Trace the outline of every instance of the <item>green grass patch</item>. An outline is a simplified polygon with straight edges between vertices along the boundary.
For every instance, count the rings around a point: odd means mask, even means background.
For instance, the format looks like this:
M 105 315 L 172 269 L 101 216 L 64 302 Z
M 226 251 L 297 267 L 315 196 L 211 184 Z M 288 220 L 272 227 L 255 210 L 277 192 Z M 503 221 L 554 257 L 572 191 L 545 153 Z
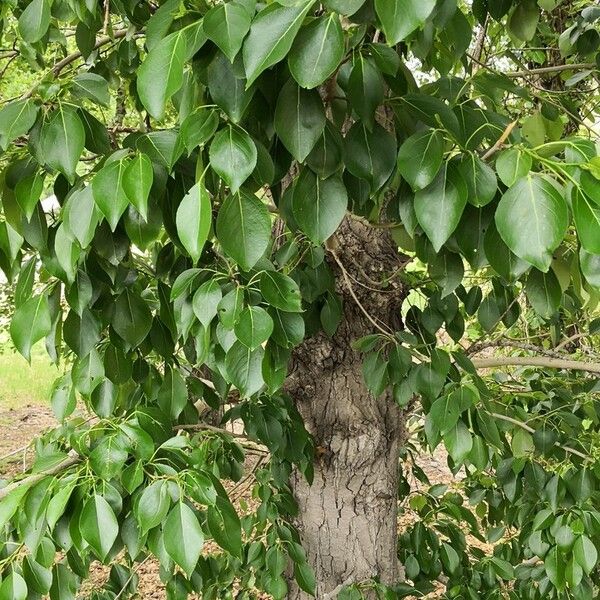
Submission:
M 1 343 L 0 352 L 0 410 L 14 409 L 33 404 L 49 404 L 49 396 L 52 384 L 60 374 L 59 369 L 51 363 L 50 359 L 46 353 L 42 342 L 32 349 L 32 357 L 31 366 L 15 349 L 11 342 L 7 341 Z

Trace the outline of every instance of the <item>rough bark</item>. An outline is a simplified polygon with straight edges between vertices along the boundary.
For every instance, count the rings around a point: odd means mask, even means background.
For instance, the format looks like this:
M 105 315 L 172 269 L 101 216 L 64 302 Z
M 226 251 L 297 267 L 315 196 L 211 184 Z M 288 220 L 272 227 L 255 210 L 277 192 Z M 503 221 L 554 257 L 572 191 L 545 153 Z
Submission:
M 340 243 L 330 248 L 329 263 L 335 273 L 344 305 L 344 318 L 333 340 L 321 334 L 309 340 L 294 354 L 294 369 L 288 388 L 314 438 L 317 449 L 314 482 L 310 486 L 300 474 L 293 477 L 292 484 L 300 512 L 297 525 L 317 580 L 317 599 L 333 598 L 344 584 L 363 581 L 376 576 L 385 582 L 397 582 L 399 573 L 396 552 L 397 529 L 398 450 L 403 441 L 404 429 L 403 415 L 386 393 L 377 399 L 367 392 L 363 382 L 360 356 L 351 346 L 352 340 L 377 331 L 372 319 L 383 329 L 397 330 L 400 326 L 400 306 L 405 294 L 394 278 L 383 285 L 378 284 L 400 268 L 403 261 L 386 230 L 371 228 L 350 218 L 336 235 Z M 289 598 L 295 600 L 309 598 L 291 582 Z

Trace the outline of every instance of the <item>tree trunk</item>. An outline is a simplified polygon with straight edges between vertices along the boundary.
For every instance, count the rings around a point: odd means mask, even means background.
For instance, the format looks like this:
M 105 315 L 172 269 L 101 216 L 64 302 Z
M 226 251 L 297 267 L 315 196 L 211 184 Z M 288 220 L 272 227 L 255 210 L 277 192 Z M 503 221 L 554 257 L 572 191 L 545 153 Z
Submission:
M 376 399 L 367 390 L 363 382 L 360 354 L 351 348 L 351 342 L 367 334 L 379 332 L 372 321 L 376 321 L 382 329 L 389 327 L 392 332 L 400 328 L 400 306 L 405 294 L 400 286 L 394 284 L 376 285 L 386 276 L 398 270 L 402 258 L 386 233 L 349 220 L 338 233 L 339 247 L 330 250 L 329 263 L 336 275 L 344 305 L 344 318 L 333 340 L 322 334 L 308 340 L 294 355 L 294 370 L 287 389 L 294 399 L 317 446 L 314 481 L 310 486 L 300 473 L 292 477 L 292 485 L 300 512 L 297 525 L 317 580 L 316 598 L 334 598 L 344 585 L 377 577 L 383 582 L 397 582 L 399 573 L 396 551 L 397 526 L 398 452 L 404 436 L 404 416 L 387 393 Z M 310 598 L 290 582 L 290 600 Z

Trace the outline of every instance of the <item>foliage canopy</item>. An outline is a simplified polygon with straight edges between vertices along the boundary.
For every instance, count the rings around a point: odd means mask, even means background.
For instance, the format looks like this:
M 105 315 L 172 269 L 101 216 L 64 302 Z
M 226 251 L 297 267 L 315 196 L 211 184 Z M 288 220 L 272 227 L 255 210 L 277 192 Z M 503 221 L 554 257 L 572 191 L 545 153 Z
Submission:
M 231 597 L 235 579 L 242 599 L 264 590 L 276 599 L 286 597 L 288 562 L 300 587 L 310 594 L 316 584 L 293 522 L 295 504 L 287 481 L 293 468 L 312 478 L 314 445 L 284 384 L 293 349 L 320 332 L 333 337 L 343 315 L 339 286 L 352 286 L 336 253 L 336 233 L 347 218 L 390 232 L 412 266 L 371 283 L 381 289 L 397 278 L 408 291 L 401 329 L 391 330 L 372 314 L 373 334 L 355 341 L 370 394 L 384 394 L 415 414 L 401 485 L 404 502 L 419 518 L 399 537 L 398 552 L 408 580 L 390 589 L 374 581 L 350 584 L 338 597 L 352 600 L 371 588 L 387 599 L 428 591 L 441 578 L 448 598 L 594 598 L 598 592 L 600 440 L 597 364 L 561 353 L 600 331 L 594 316 L 600 295 L 600 164 L 596 133 L 600 8 L 583 1 L 531 0 L 367 0 L 282 0 L 274 1 L 6 0 L 0 6 L 0 63 L 3 96 L 0 111 L 0 267 L 15 288 L 10 335 L 18 351 L 29 360 L 32 346 L 43 340 L 51 359 L 66 366 L 52 393 L 52 406 L 61 425 L 37 441 L 33 475 L 0 489 L 0 599 L 72 599 L 94 558 L 112 567 L 107 584 L 93 596 L 115 600 L 135 593 L 136 563 L 156 555 L 169 599 L 200 591 L 206 599 Z M 453 471 L 465 470 L 462 493 L 435 484 L 424 492 L 410 488 L 411 475 L 426 479 L 413 459 L 421 448 L 434 449 L 443 442 Z M 257 453 L 255 509 L 240 517 L 233 506 L 244 479 L 244 452 Z M 221 425 L 240 420 L 250 441 L 198 419 L 203 406 L 222 413 Z M 519 349 L 498 360 L 473 358 L 485 346 Z M 519 377 L 477 368 L 519 365 Z M 208 556 L 201 553 L 209 537 L 221 550 Z M 91 420 L 77 415 L 78 400 L 95 415 Z

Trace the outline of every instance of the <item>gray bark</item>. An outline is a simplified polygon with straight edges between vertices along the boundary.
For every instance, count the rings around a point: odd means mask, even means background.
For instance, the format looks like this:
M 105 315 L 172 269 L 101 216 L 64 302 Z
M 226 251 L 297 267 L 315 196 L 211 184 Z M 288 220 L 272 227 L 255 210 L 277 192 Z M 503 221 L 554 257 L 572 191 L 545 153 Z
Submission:
M 385 232 L 371 229 L 355 221 L 347 221 L 338 234 L 341 243 L 334 251 L 348 278 L 343 276 L 337 260 L 330 260 L 330 266 L 335 271 L 344 303 L 344 319 L 334 338 L 330 339 L 323 334 L 310 339 L 295 353 L 293 374 L 287 387 L 317 445 L 314 482 L 310 486 L 300 473 L 292 477 L 292 487 L 299 506 L 298 528 L 310 563 L 315 571 L 317 582 L 316 599 L 334 598 L 344 585 L 377 577 L 386 584 L 398 581 L 399 571 L 396 553 L 397 525 L 398 452 L 404 437 L 404 417 L 387 393 L 376 399 L 364 387 L 361 367 L 362 357 L 350 347 L 352 340 L 377 331 L 365 311 L 384 326 L 395 330 L 402 326 L 399 317 L 404 291 L 397 285 L 374 286 L 376 282 L 398 269 L 402 258 Z M 289 599 L 297 600 L 310 598 L 291 581 Z

